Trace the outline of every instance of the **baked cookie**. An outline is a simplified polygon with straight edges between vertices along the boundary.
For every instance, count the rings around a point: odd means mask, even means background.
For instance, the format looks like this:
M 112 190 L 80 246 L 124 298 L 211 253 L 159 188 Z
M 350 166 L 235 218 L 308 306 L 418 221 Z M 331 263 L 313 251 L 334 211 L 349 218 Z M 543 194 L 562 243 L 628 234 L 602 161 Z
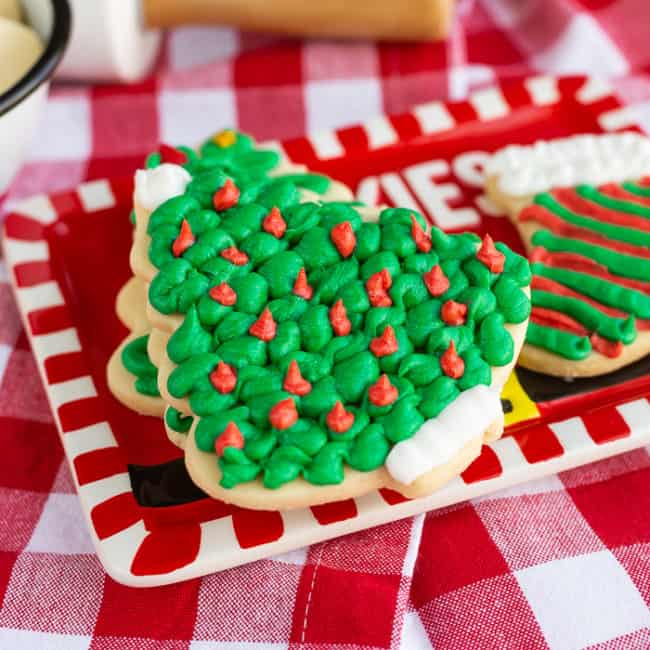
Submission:
M 496 153 L 487 166 L 487 190 L 491 199 L 504 208 L 519 232 L 528 251 L 533 273 L 531 320 L 519 364 L 535 371 L 562 377 L 589 377 L 611 372 L 642 358 L 650 351 L 650 176 L 650 140 L 635 132 L 609 135 L 584 135 L 526 146 L 510 146 Z
M 276 168 L 255 165 L 257 149 L 244 135 L 232 133 L 212 141 L 208 150 L 241 147 L 217 163 L 199 163 L 179 149 L 177 164 L 155 159 L 150 170 L 137 175 L 134 199 L 137 227 L 130 261 L 135 274 L 148 285 L 148 317 L 152 325 L 147 354 L 158 366 L 158 387 L 167 405 L 166 426 L 176 431 L 190 425 L 185 444 L 186 467 L 193 481 L 206 493 L 227 502 L 256 509 L 288 509 L 354 497 L 384 486 L 411 497 L 427 494 L 464 470 L 479 455 L 482 443 L 501 436 L 504 421 L 499 395 L 523 344 L 530 308 L 528 262 L 504 245 L 471 234 L 447 235 L 435 228 L 428 233 L 422 216 L 404 208 L 370 209 L 352 202 L 349 190 L 322 176 L 306 173 L 269 173 Z M 155 202 L 148 191 L 160 181 Z
M 126 406 L 140 414 L 161 417 L 165 411 L 166 405 L 160 396 L 157 378 L 158 370 L 151 362 L 148 356 L 147 349 L 149 334 L 131 333 L 113 353 L 107 366 L 107 381 L 109 388 L 115 397 Z

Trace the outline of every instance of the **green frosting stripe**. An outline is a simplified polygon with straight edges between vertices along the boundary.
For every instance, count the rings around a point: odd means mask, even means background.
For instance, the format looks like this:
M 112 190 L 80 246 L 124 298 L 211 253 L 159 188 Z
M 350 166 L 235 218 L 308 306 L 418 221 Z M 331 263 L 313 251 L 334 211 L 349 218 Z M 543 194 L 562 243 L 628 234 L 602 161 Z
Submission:
M 542 348 L 571 360 L 577 361 L 587 358 L 592 352 L 592 347 L 589 338 L 585 336 L 581 336 L 551 327 L 541 326 L 536 323 L 531 321 L 528 326 L 526 341 L 529 344 Z
M 537 306 L 554 310 L 567 314 L 582 324 L 590 331 L 595 332 L 612 341 L 621 341 L 626 344 L 631 343 L 636 337 L 636 329 L 633 316 L 624 319 L 610 316 L 590 305 L 579 298 L 555 294 L 546 291 L 534 290 L 531 293 L 533 306 Z
M 539 230 L 533 235 L 532 240 L 533 245 L 542 247 L 553 252 L 574 252 L 591 259 L 603 265 L 614 274 L 638 280 L 650 281 L 650 259 L 620 253 L 614 250 L 569 237 L 559 236 L 545 230 Z
M 594 186 L 583 185 L 576 188 L 577 194 L 597 204 L 610 209 L 625 213 L 632 214 L 643 217 L 650 218 L 650 207 L 627 201 L 620 199 L 616 199 L 603 194 Z
M 642 319 L 650 319 L 650 300 L 648 295 L 638 290 L 614 283 L 610 280 L 601 278 L 569 269 L 560 268 L 548 266 L 542 263 L 533 263 L 531 267 L 535 275 L 556 281 L 603 304 L 632 314 Z
M 650 198 L 650 187 L 646 187 L 630 182 L 622 182 L 622 187 L 627 191 L 638 196 Z
M 580 297 L 560 295 L 541 290 L 545 285 L 540 282 L 532 295 L 533 305 L 554 310 L 574 318 L 591 332 L 595 332 L 610 340 L 628 344 L 636 339 L 635 318 L 650 319 L 650 297 L 643 291 L 622 283 L 623 278 L 645 282 L 650 281 L 650 259 L 633 254 L 623 243 L 650 250 L 650 235 L 639 218 L 650 219 L 650 207 L 626 200 L 607 196 L 592 186 L 583 185 L 573 188 L 577 195 L 592 204 L 589 216 L 577 213 L 562 204 L 562 199 L 548 193 L 537 195 L 533 201 L 572 226 L 585 229 L 611 240 L 610 246 L 599 245 L 582 238 L 580 234 L 563 236 L 546 229 L 537 230 L 532 237 L 532 244 L 557 254 L 551 264 L 544 263 L 544 256 L 530 267 L 536 276 L 558 283 L 577 293 Z M 543 332 L 546 327 L 537 323 L 528 332 L 526 341 L 571 359 L 584 358 L 588 353 L 586 344 L 578 345 L 568 334 L 560 335 L 549 325 L 551 332 L 544 339 Z M 617 310 L 627 315 L 620 318 L 611 317 L 590 305 L 587 298 Z M 650 189 L 629 182 L 620 184 L 623 189 L 639 196 L 650 196 Z M 610 272 L 608 277 L 600 277 L 596 267 L 592 272 L 576 254 L 605 267 Z M 615 211 L 621 214 L 618 218 L 604 210 Z
M 650 233 L 627 227 L 601 221 L 575 213 L 562 205 L 551 195 L 546 193 L 538 195 L 534 198 L 535 203 L 544 207 L 566 222 L 578 227 L 587 229 L 615 240 L 639 246 L 650 246 Z M 604 202 L 598 201 L 604 206 Z M 650 209 L 647 214 L 650 215 Z

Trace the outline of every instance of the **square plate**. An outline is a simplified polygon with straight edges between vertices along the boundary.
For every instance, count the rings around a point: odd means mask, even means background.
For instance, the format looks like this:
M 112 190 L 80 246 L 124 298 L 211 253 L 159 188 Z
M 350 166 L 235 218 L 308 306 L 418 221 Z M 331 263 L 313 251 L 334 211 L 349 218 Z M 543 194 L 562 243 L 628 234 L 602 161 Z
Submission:
M 107 572 L 119 582 L 134 586 L 152 586 L 177 582 L 460 501 L 626 451 L 650 443 L 649 360 L 602 379 L 567 382 L 517 370 L 502 394 L 508 427 L 505 437 L 483 448 L 482 454 L 464 473 L 429 497 L 409 501 L 386 488 L 355 499 L 287 512 L 245 510 L 203 497 L 186 475 L 181 452 L 168 441 L 160 419 L 136 415 L 116 401 L 106 388 L 106 360 L 127 332 L 114 315 L 114 297 L 130 274 L 128 263 L 132 182 L 130 177 L 88 182 L 71 191 L 29 199 L 16 207 L 6 220 L 4 246 L 16 296 L 99 556 Z M 381 117 L 367 124 L 278 143 L 266 143 L 293 159 L 348 183 L 368 203 L 396 203 L 422 211 L 430 221 L 443 228 L 485 230 L 521 250 L 516 232 L 481 193 L 482 165 L 488 153 L 506 144 L 578 133 L 635 128 L 628 111 L 601 83 L 582 77 L 560 78 L 536 77 L 505 86 L 479 91 L 463 102 L 426 104 L 400 116 Z

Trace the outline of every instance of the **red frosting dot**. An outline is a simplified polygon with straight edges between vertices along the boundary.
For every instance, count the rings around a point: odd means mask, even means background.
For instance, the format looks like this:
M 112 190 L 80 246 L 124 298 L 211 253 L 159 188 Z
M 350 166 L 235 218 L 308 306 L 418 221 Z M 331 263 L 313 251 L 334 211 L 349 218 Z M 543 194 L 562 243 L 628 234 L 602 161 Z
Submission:
M 503 271 L 505 262 L 505 255 L 496 249 L 493 241 L 489 234 L 486 234 L 483 239 L 482 243 L 476 255 L 477 259 L 482 263 L 493 273 L 500 273 Z
M 464 373 L 465 365 L 463 360 L 457 353 L 453 339 L 449 342 L 449 346 L 440 359 L 441 370 L 448 376 L 454 379 L 460 378 Z
M 310 382 L 303 378 L 296 360 L 295 359 L 290 362 L 283 384 L 283 389 L 288 392 L 299 396 L 303 396 L 311 392 L 312 387 Z
M 329 412 L 326 417 L 326 423 L 330 430 L 336 433 L 343 433 L 351 428 L 354 423 L 355 418 L 353 413 L 346 411 L 344 407 L 340 401 L 337 401 L 334 406 Z
M 467 310 L 467 305 L 450 300 L 447 300 L 443 305 L 441 309 L 441 317 L 444 322 L 449 325 L 461 325 L 466 322 Z
M 430 237 L 424 232 L 415 215 L 411 215 L 411 220 L 412 224 L 411 233 L 417 249 L 421 252 L 428 253 L 432 247 L 432 243 Z
M 236 205 L 239 199 L 240 191 L 235 185 L 231 179 L 227 179 L 223 186 L 213 194 L 213 204 L 216 211 L 223 211 L 229 209 Z
M 332 228 L 330 232 L 330 237 L 341 256 L 345 258 L 349 257 L 353 252 L 356 245 L 356 236 L 349 221 L 343 221 Z
M 214 300 L 224 306 L 230 306 L 234 305 L 237 299 L 237 293 L 225 282 L 223 282 L 213 287 L 209 291 L 209 296 Z
M 394 353 L 398 350 L 398 343 L 392 326 L 387 325 L 384 330 L 381 336 L 373 338 L 369 346 L 374 355 L 378 357 L 387 356 Z
M 267 306 L 258 319 L 250 326 L 249 333 L 263 341 L 267 342 L 272 340 L 275 338 L 277 330 L 277 325 L 269 308 Z
M 234 447 L 240 449 L 244 448 L 244 438 L 238 426 L 234 422 L 230 421 L 220 435 L 216 438 L 214 447 L 217 456 L 221 457 L 227 447 Z
M 372 306 L 377 307 L 388 307 L 392 305 L 392 300 L 387 291 L 392 285 L 392 278 L 388 270 L 385 268 L 380 271 L 370 276 L 366 282 L 366 288 L 369 300 Z
M 431 270 L 423 274 L 423 280 L 429 292 L 432 296 L 437 297 L 446 292 L 449 288 L 450 284 L 449 280 L 439 265 L 434 265 Z
M 269 415 L 269 420 L 273 428 L 280 430 L 283 430 L 291 427 L 298 420 L 298 413 L 293 398 L 288 398 L 277 403 L 271 408 Z
M 368 390 L 368 396 L 371 403 L 377 406 L 386 406 L 394 402 L 398 396 L 398 389 L 392 385 L 387 375 L 384 373 L 379 378 Z
M 342 299 L 340 299 L 329 309 L 329 321 L 336 336 L 347 336 L 351 330 L 351 324 L 348 318 L 346 309 Z
M 172 245 L 172 252 L 175 257 L 179 257 L 189 248 L 193 245 L 196 241 L 189 224 L 187 220 L 183 219 L 178 237 L 175 240 Z
M 210 382 L 219 393 L 224 394 L 232 392 L 236 386 L 237 382 L 237 376 L 235 370 L 229 365 L 222 361 L 219 361 L 217 367 L 210 373 L 209 378 Z
M 164 144 L 160 144 L 158 151 L 160 155 L 162 163 L 167 163 L 179 165 L 185 165 L 188 161 L 188 157 L 186 153 L 174 147 Z
M 244 252 L 240 250 L 233 246 L 222 250 L 220 254 L 223 258 L 237 266 L 242 266 L 248 263 L 249 258 Z
M 262 223 L 263 229 L 268 233 L 279 239 L 283 237 L 286 231 L 287 225 L 280 211 L 277 207 L 273 207 L 265 217 Z
M 313 295 L 313 288 L 308 284 L 306 272 L 304 267 L 302 267 L 299 272 L 295 281 L 293 288 L 293 293 L 298 296 L 303 298 L 306 300 L 310 300 Z

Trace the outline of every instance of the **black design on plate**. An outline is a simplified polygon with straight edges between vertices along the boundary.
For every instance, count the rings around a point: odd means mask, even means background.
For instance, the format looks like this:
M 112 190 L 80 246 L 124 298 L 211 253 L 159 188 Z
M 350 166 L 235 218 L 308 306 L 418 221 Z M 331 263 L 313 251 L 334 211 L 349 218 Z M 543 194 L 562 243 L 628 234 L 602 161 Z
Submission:
M 534 402 L 540 403 L 592 392 L 627 382 L 650 374 L 650 354 L 640 360 L 607 375 L 569 380 L 543 374 L 519 367 L 516 370 L 517 377 L 523 389 Z
M 133 493 L 139 504 L 144 507 L 163 507 L 180 505 L 193 502 L 207 497 L 207 495 L 192 482 L 186 469 L 184 460 L 180 458 L 163 464 L 147 466 L 139 465 L 129 465 L 128 467 Z

